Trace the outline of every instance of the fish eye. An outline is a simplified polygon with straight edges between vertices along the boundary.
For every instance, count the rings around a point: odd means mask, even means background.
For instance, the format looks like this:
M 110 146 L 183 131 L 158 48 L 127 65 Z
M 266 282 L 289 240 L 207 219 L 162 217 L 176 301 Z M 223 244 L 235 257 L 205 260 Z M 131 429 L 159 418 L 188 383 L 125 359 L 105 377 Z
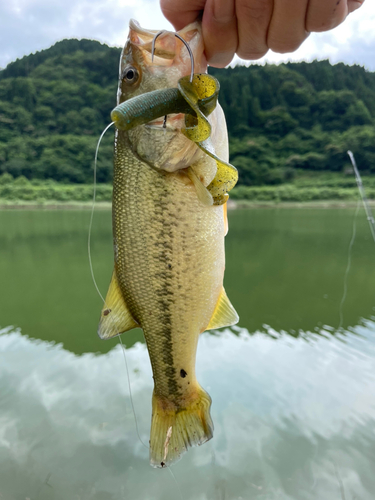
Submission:
M 139 78 L 139 74 L 136 68 L 130 66 L 126 68 L 125 69 L 123 72 L 122 78 L 126 83 L 131 84 L 135 83 L 138 79 Z

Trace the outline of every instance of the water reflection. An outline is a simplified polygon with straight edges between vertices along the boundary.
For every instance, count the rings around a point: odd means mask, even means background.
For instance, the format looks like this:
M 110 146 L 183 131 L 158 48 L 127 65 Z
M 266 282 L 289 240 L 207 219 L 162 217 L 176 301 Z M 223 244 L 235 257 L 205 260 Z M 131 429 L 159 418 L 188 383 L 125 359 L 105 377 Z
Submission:
M 230 214 L 230 229 L 226 243 L 227 256 L 226 287 L 230 289 L 229 296 L 238 309 L 241 322 L 250 332 L 259 330 L 263 324 L 270 325 L 278 331 L 282 330 L 297 336 L 299 331 L 313 331 L 327 325 L 337 328 L 339 324 L 339 307 L 343 292 L 344 278 L 355 210 L 340 209 L 315 210 L 307 209 L 280 209 L 276 210 L 239 210 Z M 356 218 L 357 234 L 352 251 L 351 268 L 348 277 L 348 292 L 344 308 L 344 328 L 357 325 L 361 317 L 368 318 L 374 314 L 375 279 L 374 246 L 363 209 Z
M 267 325 L 295 336 L 301 331 L 318 331 L 325 325 L 330 325 L 333 334 L 339 323 L 339 307 L 343 292 L 343 285 L 354 210 L 331 210 L 282 209 L 278 210 L 240 210 L 229 213 L 230 230 L 226 239 L 227 264 L 225 282 L 226 289 L 240 316 L 240 326 L 251 332 L 262 330 L 268 333 Z M 101 305 L 90 276 L 87 254 L 87 233 L 90 213 L 84 211 L 9 211 L 0 213 L 0 304 L 0 325 L 17 325 L 31 337 L 62 342 L 65 348 L 75 353 L 94 352 L 108 352 L 116 345 L 116 341 L 100 341 L 95 334 Z M 364 214 L 360 212 L 357 221 L 357 235 L 352 252 L 352 264 L 348 279 L 348 292 L 343 311 L 344 328 L 357 325 L 360 318 L 370 318 L 375 312 L 375 281 L 374 246 Z M 102 293 L 106 293 L 112 271 L 113 260 L 110 211 L 102 211 L 95 214 L 92 238 L 92 252 L 95 274 Z M 141 330 L 135 330 L 127 336 L 127 346 L 143 340 Z
M 77 353 L 90 352 L 107 352 L 115 346 L 117 341 L 102 342 L 95 334 L 102 305 L 92 281 L 88 264 L 87 241 L 89 219 L 90 215 L 88 211 L 10 211 L 0 213 L 0 270 L 1 282 L 6 285 L 0 287 L 0 325 L 17 325 L 31 337 L 62 342 L 67 349 Z M 111 215 L 109 211 L 96 213 L 92 243 L 93 262 L 96 278 L 104 295 L 111 277 L 113 262 L 111 227 Z M 137 330 L 131 333 L 128 341 L 133 343 L 143 338 L 141 331 Z
M 226 289 L 241 316 L 239 327 L 201 336 L 197 360 L 199 380 L 213 398 L 214 439 L 200 448 L 189 451 L 173 469 L 185 500 L 219 500 L 262 499 L 315 500 L 344 498 L 367 500 L 373 499 L 375 488 L 373 465 L 375 461 L 375 337 L 374 296 L 375 280 L 374 249 L 365 217 L 359 216 L 345 303 L 343 329 L 338 332 L 339 312 L 354 210 L 287 210 L 239 211 L 230 213 L 230 230 L 226 242 L 227 252 Z M 88 212 L 8 212 L 0 212 L 0 325 L 16 325 L 0 331 L 0 498 L 5 500 L 128 499 L 176 500 L 180 494 L 168 471 L 152 470 L 148 464 L 148 452 L 137 438 L 130 402 L 124 361 L 117 340 L 100 341 L 95 334 L 101 303 L 92 284 L 87 259 Z M 151 369 L 140 329 L 123 334 L 141 438 L 147 443 L 150 425 L 152 381 Z M 92 253 L 96 277 L 103 294 L 106 290 L 112 272 L 111 219 L 109 211 L 95 214 Z
M 259 332 L 250 336 L 245 329 L 227 330 L 217 335 L 203 334 L 198 351 L 198 378 L 213 398 L 214 439 L 203 446 L 189 451 L 173 469 L 185 499 L 305 499 L 340 498 L 340 480 L 348 498 L 372 499 L 375 488 L 373 465 L 375 458 L 375 341 L 375 322 L 368 319 L 339 339 L 326 335 L 309 334 L 296 338 L 274 331 L 269 335 Z M 119 345 L 106 354 L 95 355 L 90 353 L 77 356 L 58 345 L 22 336 L 20 331 L 8 328 L 0 333 L 1 366 L 0 371 L 0 494 L 6 499 L 20 498 L 65 500 L 69 498 L 95 499 L 177 499 L 179 491 L 167 471 L 153 470 L 148 466 L 148 452 L 138 440 L 129 401 L 125 367 Z M 138 343 L 126 351 L 141 438 L 147 443 L 150 425 L 152 377 L 145 344 Z

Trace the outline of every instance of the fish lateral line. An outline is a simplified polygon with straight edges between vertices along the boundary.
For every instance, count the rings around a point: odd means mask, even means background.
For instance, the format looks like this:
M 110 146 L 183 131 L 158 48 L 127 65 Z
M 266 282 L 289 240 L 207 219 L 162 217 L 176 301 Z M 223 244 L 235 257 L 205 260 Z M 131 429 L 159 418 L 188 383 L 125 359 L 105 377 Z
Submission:
M 195 22 L 178 33 L 190 41 L 199 73 L 186 76 L 189 61 L 185 49 L 172 33 L 160 38 L 155 55 L 161 68 L 152 67 L 149 49 L 157 31 L 141 29 L 135 21 L 131 21 L 129 36 L 121 56 L 118 107 L 114 152 L 113 210 L 112 215 L 114 260 L 114 272 L 102 312 L 98 332 L 101 338 L 110 338 L 139 325 L 143 329 L 154 378 L 150 439 L 149 443 L 150 465 L 159 468 L 169 468 L 191 447 L 201 445 L 212 438 L 214 428 L 210 412 L 212 398 L 199 384 L 195 376 L 196 351 L 199 335 L 206 329 L 223 327 L 238 322 L 238 316 L 222 288 L 225 261 L 224 238 L 227 231 L 226 214 L 226 189 L 236 182 L 236 169 L 218 157 L 227 158 L 228 144 L 225 120 L 221 109 L 217 104 L 219 84 L 211 75 L 205 74 L 206 66 L 200 22 Z M 213 210 L 202 203 L 203 199 L 212 204 L 225 204 Z M 162 93 L 138 95 L 145 90 L 162 89 Z M 138 438 L 142 441 L 133 405 Z M 143 124 L 134 134 L 128 130 Z M 214 109 L 214 117 L 207 119 Z M 125 350 L 122 346 L 126 366 Z

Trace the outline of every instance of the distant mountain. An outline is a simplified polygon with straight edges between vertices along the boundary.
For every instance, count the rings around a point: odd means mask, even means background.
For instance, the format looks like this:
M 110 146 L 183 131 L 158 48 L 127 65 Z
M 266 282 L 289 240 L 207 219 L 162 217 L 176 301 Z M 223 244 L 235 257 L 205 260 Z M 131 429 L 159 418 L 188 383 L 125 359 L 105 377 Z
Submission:
M 332 65 L 327 61 L 318 62 L 229 68 L 223 70 L 209 69 L 221 82 L 220 101 L 226 114 L 231 142 L 231 161 L 239 168 L 241 182 L 245 184 L 272 184 L 290 181 L 298 169 L 341 170 L 346 161 L 346 151 L 349 147 L 355 150 L 360 167 L 375 172 L 375 75 L 358 66 Z M 110 111 L 115 105 L 120 49 L 109 47 L 96 41 L 71 39 L 58 42 L 50 48 L 22 58 L 10 64 L 0 72 L 0 173 L 8 172 L 15 176 L 24 175 L 29 178 L 50 178 L 66 182 L 91 182 L 94 152 L 98 136 L 109 121 Z M 98 178 L 101 182 L 110 181 L 112 176 L 113 132 L 109 131 L 100 150 Z
M 67 182 L 91 182 L 93 162 L 96 143 L 100 133 L 109 121 L 111 109 L 116 105 L 116 95 L 118 79 L 118 68 L 121 49 L 109 47 L 98 42 L 89 40 L 63 40 L 50 48 L 22 58 L 8 65 L 0 74 L 0 173 L 7 171 L 14 176 L 23 175 L 29 178 L 50 178 Z M 109 132 L 100 151 L 98 179 L 103 182 L 111 180 L 112 165 L 113 133 Z
M 85 39 L 66 39 L 56 43 L 49 48 L 23 57 L 22 58 L 8 64 L 6 68 L 0 72 L 0 79 L 11 77 L 28 77 L 34 68 L 42 64 L 49 58 L 70 54 L 79 50 L 87 54 L 94 52 L 103 52 L 107 53 L 109 48 L 108 46 L 97 41 Z M 118 53 L 120 49 L 113 49 Z

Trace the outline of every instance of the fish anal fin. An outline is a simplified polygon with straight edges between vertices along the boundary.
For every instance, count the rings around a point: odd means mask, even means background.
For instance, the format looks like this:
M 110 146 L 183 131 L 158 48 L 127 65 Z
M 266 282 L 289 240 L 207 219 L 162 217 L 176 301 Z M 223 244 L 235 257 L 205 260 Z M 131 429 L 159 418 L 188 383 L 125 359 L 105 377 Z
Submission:
M 222 288 L 214 313 L 206 329 L 207 330 L 220 328 L 235 325 L 239 321 L 239 317 L 236 311 L 227 296 L 224 288 Z
M 130 330 L 139 326 L 132 316 L 126 304 L 121 291 L 115 271 L 114 271 L 101 314 L 98 330 L 98 334 L 101 339 L 109 339 L 118 335 L 126 331 Z

